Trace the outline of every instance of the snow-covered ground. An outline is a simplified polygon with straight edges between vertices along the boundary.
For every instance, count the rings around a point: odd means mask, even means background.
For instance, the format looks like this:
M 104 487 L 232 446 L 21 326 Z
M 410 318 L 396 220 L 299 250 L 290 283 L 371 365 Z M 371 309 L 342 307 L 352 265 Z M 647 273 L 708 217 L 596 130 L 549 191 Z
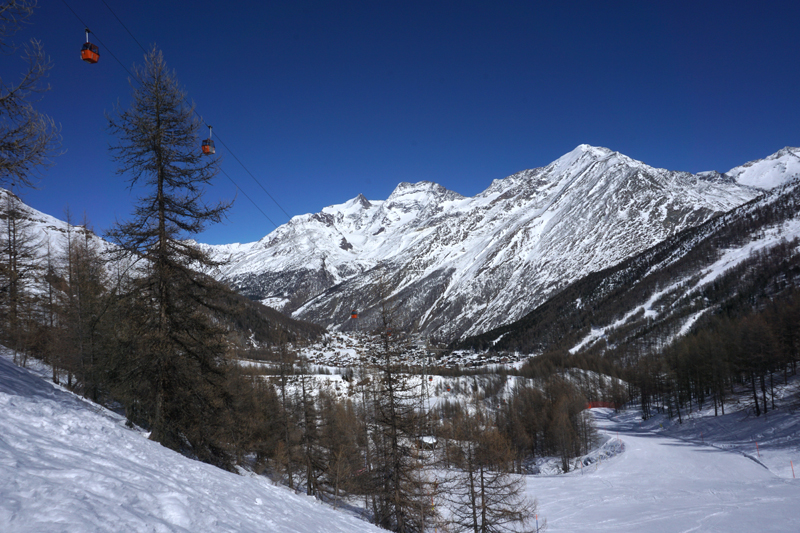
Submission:
M 49 383 L 34 372 L 16 367 L 0 352 L 0 532 L 234 532 L 344 532 L 379 531 L 368 523 L 272 484 L 265 477 L 235 475 L 186 458 L 146 439 L 141 432 L 127 428 L 122 418 Z M 539 500 L 540 518 L 547 518 L 550 531 L 678 532 L 691 531 L 800 531 L 800 480 L 793 479 L 789 460 L 800 461 L 800 423 L 792 412 L 779 410 L 757 419 L 740 410 L 718 418 L 693 415 L 681 425 L 658 416 L 642 422 L 637 410 L 615 414 L 612 410 L 594 409 L 604 444 L 583 459 L 584 467 L 564 475 L 527 476 L 528 493 Z M 451 378 L 452 395 L 458 397 L 461 384 Z M 760 452 L 756 452 L 752 436 L 760 439 Z M 433 386 L 445 384 L 445 378 L 437 376 Z
M 795 532 L 800 531 L 800 482 L 781 469 L 777 474 L 744 454 L 701 443 L 699 426 L 687 430 L 682 439 L 669 436 L 670 428 L 654 421 L 642 422 L 638 412 L 632 411 L 615 414 L 611 409 L 595 409 L 598 427 L 613 442 L 619 442 L 624 449 L 621 453 L 565 475 L 528 477 L 528 493 L 539 500 L 540 515 L 548 520 L 548 532 L 678 532 Z M 799 460 L 795 433 L 793 442 L 784 442 L 787 468 L 792 449 Z M 740 425 L 738 430 L 729 426 L 729 432 L 742 434 L 749 429 Z
M 0 354 L 0 532 L 156 532 L 347 532 L 380 531 L 373 526 L 354 517 L 272 484 L 264 477 L 236 475 L 184 457 L 145 438 L 140 432 L 126 428 L 124 419 L 51 384 L 27 370 L 14 366 L 5 354 Z

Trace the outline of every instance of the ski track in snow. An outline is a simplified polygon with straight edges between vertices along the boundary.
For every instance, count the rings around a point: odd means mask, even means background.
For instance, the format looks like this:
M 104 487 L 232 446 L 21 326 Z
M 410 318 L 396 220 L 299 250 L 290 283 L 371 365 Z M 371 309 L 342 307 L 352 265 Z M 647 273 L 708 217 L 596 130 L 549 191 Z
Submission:
M 647 532 L 652 533 L 697 532 L 800 532 L 800 516 L 797 511 L 800 500 L 800 480 L 777 476 L 759 463 L 743 455 L 695 442 L 668 437 L 650 425 L 640 426 L 641 418 L 634 412 L 615 413 L 609 409 L 595 409 L 595 415 L 600 429 L 609 437 L 621 440 L 625 452 L 566 475 L 529 477 L 527 488 L 529 495 L 538 499 L 540 516 L 548 520 L 548 532 Z

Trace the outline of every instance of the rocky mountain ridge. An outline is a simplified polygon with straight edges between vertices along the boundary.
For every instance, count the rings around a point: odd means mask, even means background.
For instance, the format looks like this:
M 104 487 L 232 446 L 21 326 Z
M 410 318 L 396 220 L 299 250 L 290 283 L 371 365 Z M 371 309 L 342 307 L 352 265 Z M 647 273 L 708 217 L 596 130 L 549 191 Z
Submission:
M 243 293 L 295 316 L 339 330 L 368 330 L 378 323 L 379 301 L 391 297 L 395 326 L 450 339 L 481 332 L 517 319 L 575 280 L 618 263 L 677 233 L 753 199 L 767 189 L 800 174 L 800 150 L 788 147 L 769 157 L 737 167 L 726 173 L 710 172 L 695 174 L 658 169 L 605 148 L 582 145 L 548 165 L 493 181 L 485 191 L 469 198 L 431 182 L 401 183 L 385 201 L 368 200 L 362 195 L 317 213 L 298 216 L 255 243 L 204 247 L 226 264 L 213 274 Z M 359 309 L 359 319 L 351 320 L 350 309 Z

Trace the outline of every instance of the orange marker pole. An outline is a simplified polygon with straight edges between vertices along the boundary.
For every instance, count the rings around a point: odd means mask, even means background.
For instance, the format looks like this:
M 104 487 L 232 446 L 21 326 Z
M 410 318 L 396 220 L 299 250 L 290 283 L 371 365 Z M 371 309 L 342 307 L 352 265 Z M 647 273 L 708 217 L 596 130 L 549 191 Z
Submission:
M 795 479 L 796 479 L 793 466 L 793 462 L 794 461 L 790 460 L 790 464 L 792 469 L 793 477 Z
M 758 444 L 756 441 L 757 455 L 760 459 L 760 454 Z

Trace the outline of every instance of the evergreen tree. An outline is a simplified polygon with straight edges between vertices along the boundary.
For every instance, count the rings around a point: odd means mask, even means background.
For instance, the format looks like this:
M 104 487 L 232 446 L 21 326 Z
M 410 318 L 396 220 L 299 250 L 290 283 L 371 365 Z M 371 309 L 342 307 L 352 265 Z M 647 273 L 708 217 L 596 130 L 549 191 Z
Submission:
M 21 202 L 17 196 L 5 190 L 4 196 L 0 201 L 0 220 L 2 224 L 0 231 L 0 324 L 2 324 L 2 341 L 14 351 L 15 361 L 18 355 L 22 353 L 22 363 L 25 364 L 27 351 L 30 347 L 31 333 L 36 318 L 33 314 L 32 299 L 34 298 L 33 287 L 39 267 L 36 254 L 38 243 L 33 233 L 30 222 L 21 206 Z
M 422 462 L 419 453 L 412 446 L 422 425 L 419 419 L 421 410 L 419 388 L 411 384 L 406 373 L 402 372 L 400 361 L 407 349 L 406 340 L 394 327 L 397 310 L 395 304 L 385 293 L 386 283 L 380 283 L 381 303 L 380 331 L 382 346 L 372 390 L 374 421 L 370 438 L 375 451 L 370 475 L 376 496 L 374 505 L 375 523 L 382 527 L 403 533 L 424 531 L 426 523 L 432 519 L 431 513 L 425 513 L 428 508 L 426 495 L 427 481 L 422 470 Z
M 360 426 L 353 404 L 350 400 L 345 402 L 339 401 L 330 393 L 323 390 L 320 393 L 320 408 L 321 427 L 320 443 L 324 459 L 325 469 L 322 483 L 320 487 L 333 501 L 336 508 L 343 492 L 353 493 L 357 490 L 353 474 L 363 466 L 363 460 L 359 451 L 357 439 L 358 431 L 353 431 Z
M 126 110 L 117 109 L 109 118 L 109 127 L 119 142 L 111 147 L 120 174 L 126 176 L 131 187 L 144 192 L 136 203 L 133 220 L 117 225 L 109 234 L 121 251 L 140 260 L 130 290 L 125 296 L 127 317 L 130 325 L 125 341 L 132 353 L 119 363 L 119 374 L 126 387 L 128 405 L 136 405 L 136 412 L 151 429 L 151 438 L 171 448 L 181 449 L 186 443 L 200 459 L 228 465 L 223 425 L 231 401 L 225 385 L 226 357 L 224 332 L 211 317 L 217 286 L 194 269 L 215 264 L 187 239 L 203 229 L 207 223 L 220 221 L 230 204 L 207 205 L 203 200 L 204 189 L 217 173 L 216 160 L 200 155 L 198 132 L 200 125 L 173 71 L 168 70 L 161 53 L 154 48 L 145 57 L 144 66 L 134 68 L 131 106 Z
M 58 341 L 51 349 L 59 352 L 58 362 L 69 372 L 68 382 L 72 387 L 72 375 L 77 380 L 75 384 L 85 397 L 98 401 L 102 384 L 104 344 L 106 337 L 103 330 L 110 302 L 106 288 L 110 283 L 99 248 L 92 239 L 92 233 L 85 218 L 82 227 L 71 228 L 71 216 L 67 213 L 68 228 L 61 275 L 52 281 L 57 284 L 59 298 L 57 335 Z
M 43 81 L 52 66 L 39 41 L 32 39 L 24 48 L 25 67 L 19 80 L 13 81 L 0 77 L 0 155 L 0 185 L 32 186 L 31 173 L 38 167 L 45 165 L 59 140 L 58 129 L 51 118 L 38 112 L 32 104 L 35 95 L 49 89 Z M 8 0 L 0 4 L 0 54 L 15 54 L 19 48 L 10 40 L 32 15 L 37 5 L 36 0 Z

